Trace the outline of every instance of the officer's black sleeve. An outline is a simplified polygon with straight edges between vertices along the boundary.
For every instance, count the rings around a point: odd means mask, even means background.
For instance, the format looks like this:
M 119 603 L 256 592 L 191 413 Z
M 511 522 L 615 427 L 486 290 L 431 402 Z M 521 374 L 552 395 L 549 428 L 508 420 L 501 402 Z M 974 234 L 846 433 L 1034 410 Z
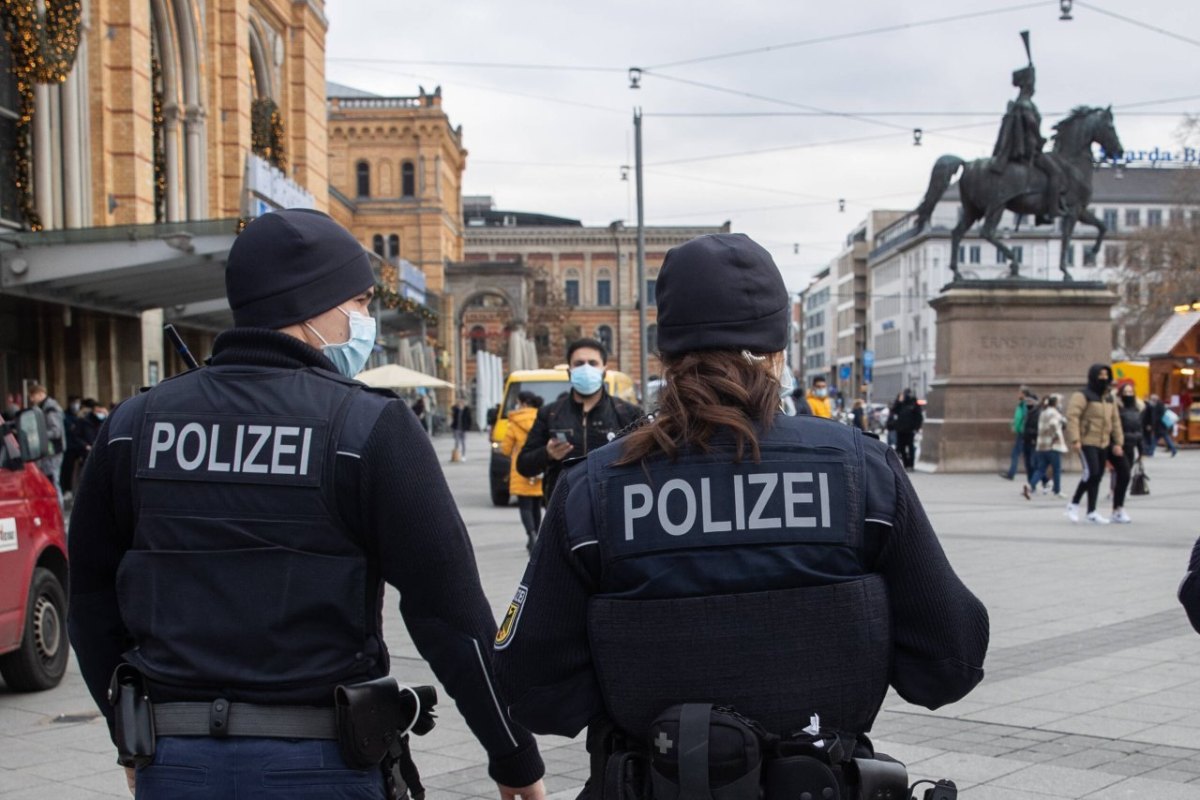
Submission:
M 568 470 L 555 486 L 531 559 L 516 594 L 520 602 L 511 631 L 498 644 L 495 658 L 498 678 L 513 718 L 535 733 L 573 737 L 604 711 L 603 701 L 593 666 L 586 625 L 588 599 L 595 590 L 595 578 L 598 573 L 598 552 L 590 514 L 568 514 L 568 509 L 590 508 L 585 465 Z
M 517 471 L 522 475 L 528 478 L 533 478 L 545 472 L 549 459 L 546 449 L 549 439 L 548 406 L 539 409 L 525 443 L 517 458 Z
M 1187 574 L 1179 587 L 1178 596 L 1194 629 L 1200 634 L 1200 539 L 1194 546 L 1191 556 Z
M 130 493 L 131 449 L 126 441 L 109 446 L 107 422 L 88 457 L 77 491 L 70 522 L 68 544 L 70 570 L 68 631 L 84 680 L 95 702 L 112 728 L 112 713 L 106 695 L 109 680 L 131 640 L 120 614 L 115 587 L 118 567 L 132 540 L 132 518 L 128 500 Z
M 906 701 L 932 709 L 957 701 L 973 689 L 983 678 L 983 664 L 989 640 L 989 618 L 985 607 L 958 578 L 948 560 L 915 491 L 894 451 L 887 449 L 886 458 L 895 482 L 895 510 L 890 534 L 886 539 L 876 567 L 887 583 L 893 631 L 893 670 L 890 682 Z
M 431 444 L 413 413 L 396 401 L 383 411 L 367 442 L 358 465 L 357 487 L 351 483 L 349 496 L 359 498 L 366 527 L 377 548 L 382 576 L 401 592 L 400 610 L 419 652 L 427 660 L 489 756 L 489 775 L 500 784 L 520 788 L 541 778 L 545 770 L 532 735 L 510 721 L 494 682 L 491 653 L 497 625 L 482 589 L 470 540 Z M 355 480 L 349 467 L 342 468 L 344 479 Z

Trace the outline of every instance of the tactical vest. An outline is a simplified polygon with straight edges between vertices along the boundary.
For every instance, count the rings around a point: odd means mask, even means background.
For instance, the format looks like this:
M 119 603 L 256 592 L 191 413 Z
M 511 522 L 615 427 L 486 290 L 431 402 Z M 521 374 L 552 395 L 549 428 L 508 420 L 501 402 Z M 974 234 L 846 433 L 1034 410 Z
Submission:
M 137 645 L 124 656 L 154 682 L 193 691 L 210 688 L 271 694 L 331 685 L 356 677 L 371 678 L 387 673 L 386 657 L 372 609 L 377 603 L 377 585 L 368 586 L 368 566 L 363 548 L 339 518 L 332 488 L 337 461 L 358 457 L 388 399 L 328 371 L 221 365 L 191 371 L 123 404 L 112 417 L 110 442 L 128 437 L 132 442 L 134 537 L 117 573 L 120 612 Z
M 863 537 L 866 519 L 890 526 L 894 507 L 894 480 L 880 444 L 848 426 L 815 417 L 781 417 L 761 442 L 762 461 L 733 464 L 732 446 L 682 454 L 677 461 L 653 460 L 647 465 L 613 466 L 621 448 L 611 446 L 589 458 L 586 465 L 600 561 L 599 588 L 589 602 L 588 627 L 595 667 L 609 715 L 620 728 L 634 736 L 643 736 L 658 713 L 675 703 L 702 702 L 731 706 L 781 735 L 804 728 L 816 712 L 824 726 L 851 733 L 868 732 L 888 686 L 891 641 L 887 597 L 883 579 L 869 571 L 875 555 Z M 876 448 L 869 460 L 863 447 Z

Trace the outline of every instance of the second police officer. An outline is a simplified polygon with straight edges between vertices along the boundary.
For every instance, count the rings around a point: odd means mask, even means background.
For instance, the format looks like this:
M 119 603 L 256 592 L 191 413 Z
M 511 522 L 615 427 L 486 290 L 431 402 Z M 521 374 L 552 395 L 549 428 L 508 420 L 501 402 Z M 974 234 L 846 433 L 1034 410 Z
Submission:
M 271 797 L 384 798 L 385 778 L 378 765 L 394 738 L 402 696 L 385 692 L 390 659 L 381 628 L 385 581 L 401 590 L 400 610 L 410 633 L 489 756 L 489 772 L 504 798 L 543 798 L 543 765 L 532 737 L 510 721 L 494 690 L 489 646 L 496 627 L 476 570 L 470 541 L 426 434 L 414 414 L 390 393 L 370 391 L 355 379 L 375 345 L 375 320 L 368 314 L 376 281 L 366 252 L 350 233 L 320 211 L 286 210 L 259 216 L 238 235 L 227 259 L 226 288 L 236 327 L 217 336 L 209 366 L 182 374 L 122 404 L 106 422 L 87 464 L 71 521 L 71 638 L 88 688 L 107 718 L 139 799 L 230 800 Z
M 742 234 L 714 234 L 693 240 L 668 252 L 657 282 L 659 341 L 665 381 L 656 418 L 565 471 L 550 501 L 533 557 L 496 637 L 497 673 L 514 719 L 536 733 L 574 736 L 588 726 L 593 798 L 645 793 L 652 784 L 656 796 L 756 797 L 760 780 L 768 796 L 850 796 L 854 784 L 875 781 L 879 768 L 867 736 L 890 683 L 907 701 L 932 709 L 961 699 L 981 681 L 989 633 L 987 610 L 955 575 L 895 452 L 851 427 L 813 416 L 786 417 L 779 410 L 781 396 L 792 389 L 785 358 L 791 298 L 769 253 Z M 757 751 L 746 741 L 729 753 L 731 729 L 756 731 Z

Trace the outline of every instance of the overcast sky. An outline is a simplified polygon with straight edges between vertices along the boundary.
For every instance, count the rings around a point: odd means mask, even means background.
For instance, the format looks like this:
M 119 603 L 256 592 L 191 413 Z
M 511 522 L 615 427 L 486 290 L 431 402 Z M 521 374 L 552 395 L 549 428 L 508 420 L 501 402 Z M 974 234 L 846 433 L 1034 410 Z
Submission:
M 1059 21 L 1059 0 L 1034 3 L 1002 0 L 856 0 L 818 3 L 781 0 L 606 0 L 588 3 L 557 0 L 450 0 L 426 4 L 383 0 L 336 0 L 328 3 L 327 79 L 382 94 L 400 97 L 442 85 L 444 107 L 453 125 L 462 125 L 468 158 L 463 193 L 493 195 L 499 208 L 556 214 L 599 226 L 618 219 L 636 222 L 632 179 L 621 181 L 621 164 L 633 165 L 632 107 L 643 107 L 646 224 L 719 224 L 727 220 L 769 248 L 795 291 L 837 254 L 848 231 L 872 208 L 913 208 L 924 192 L 933 162 L 944 152 L 972 158 L 990 153 L 1006 102 L 1015 96 L 1009 74 L 1026 62 L 1018 31 L 1030 29 L 1044 134 L 1073 105 L 1113 105 L 1119 134 L 1126 149 L 1178 149 L 1176 131 L 1184 113 L 1200 111 L 1200 2 L 1173 0 L 1075 0 L 1072 22 Z M 631 91 L 626 73 L 631 65 L 646 68 L 641 90 Z M 694 59 L 795 43 L 805 44 L 700 61 Z M 867 117 L 813 116 L 803 107 Z M 923 146 L 913 147 L 913 127 L 924 129 Z

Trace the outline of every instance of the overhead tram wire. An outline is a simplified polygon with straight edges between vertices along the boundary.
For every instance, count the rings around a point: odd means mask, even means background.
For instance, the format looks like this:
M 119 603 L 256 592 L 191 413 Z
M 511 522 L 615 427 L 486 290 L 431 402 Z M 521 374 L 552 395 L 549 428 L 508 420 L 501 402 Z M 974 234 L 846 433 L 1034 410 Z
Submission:
M 1076 0 L 1077 5 L 1105 16 L 1119 20 L 1131 25 L 1145 29 L 1194 46 L 1200 47 L 1200 41 L 1166 29 L 1158 27 L 1134 18 L 1128 17 L 1081 0 Z
M 785 43 L 764 46 L 662 63 L 642 68 L 643 72 L 713 61 L 832 42 L 915 28 L 925 27 L 952 22 L 1048 6 L 1058 6 L 1056 1 L 1041 0 L 1037 2 L 1031 2 L 992 9 L 918 21 L 891 25 L 838 34 L 833 34 Z M 1081 2 L 1080 5 L 1089 5 Z
M 454 61 L 442 60 L 390 59 L 369 58 L 330 57 L 326 61 L 337 63 L 378 64 L 393 65 L 428 66 L 471 68 L 500 69 L 509 69 L 559 72 L 564 71 L 607 72 L 626 73 L 628 68 L 611 66 L 587 65 L 539 64 L 500 62 Z
M 739 89 L 730 88 L 647 70 L 643 70 L 643 75 L 651 75 L 662 79 L 712 91 L 740 96 L 755 100 L 783 105 L 810 111 L 820 112 L 832 116 L 855 120 L 908 133 L 912 127 L 874 118 L 863 114 L 852 112 L 841 112 L 788 100 L 758 94 Z M 978 143 L 969 139 L 964 141 L 974 144 Z M 951 135 L 947 138 L 959 138 Z

